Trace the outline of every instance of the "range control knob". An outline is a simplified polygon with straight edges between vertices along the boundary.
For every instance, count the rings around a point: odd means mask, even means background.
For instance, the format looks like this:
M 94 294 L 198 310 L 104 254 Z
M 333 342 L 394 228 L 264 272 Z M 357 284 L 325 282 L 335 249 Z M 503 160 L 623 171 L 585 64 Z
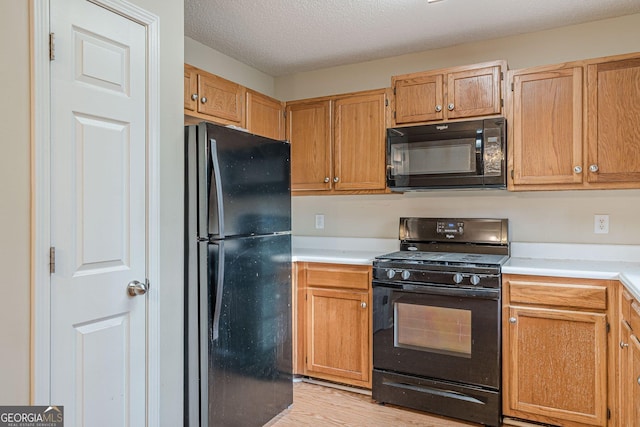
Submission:
M 388 269 L 390 270 L 387 270 L 387 276 L 390 280 L 391 279 L 395 276 L 396 272 L 396 271 L 392 269 Z
M 478 285 L 480 282 L 480 277 L 477 275 L 473 275 L 470 277 L 470 281 L 472 285 Z
M 404 270 L 401 275 L 402 279 L 406 280 L 409 279 L 410 275 L 410 272 L 408 270 Z
M 462 274 L 458 273 L 455 273 L 453 277 L 453 281 L 457 284 L 461 283 L 463 279 L 463 278 Z

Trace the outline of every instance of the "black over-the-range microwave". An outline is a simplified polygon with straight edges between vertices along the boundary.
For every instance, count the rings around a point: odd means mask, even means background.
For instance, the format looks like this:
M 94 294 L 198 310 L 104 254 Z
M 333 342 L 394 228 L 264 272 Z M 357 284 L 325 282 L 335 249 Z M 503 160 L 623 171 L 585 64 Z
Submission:
M 476 188 L 506 188 L 506 122 L 503 117 L 498 118 L 392 128 L 387 129 L 386 163 L 387 169 L 387 185 L 391 191 L 414 191 L 431 189 Z

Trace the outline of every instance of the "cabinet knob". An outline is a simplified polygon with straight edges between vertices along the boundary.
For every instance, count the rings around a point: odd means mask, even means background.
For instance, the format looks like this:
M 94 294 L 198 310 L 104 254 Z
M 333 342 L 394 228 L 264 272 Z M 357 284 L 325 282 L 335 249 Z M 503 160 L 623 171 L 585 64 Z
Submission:
M 333 180 L 334 183 L 336 183 L 340 180 L 339 179 L 338 177 L 334 177 Z
M 435 111 L 438 112 L 442 111 L 442 106 L 440 105 L 436 105 L 435 107 Z
M 515 324 L 517 321 L 518 320 L 514 317 L 510 317 L 508 320 L 510 323 Z
M 455 104 L 452 103 L 448 104 L 448 109 L 449 111 L 453 111 L 454 109 L 454 105 Z
M 199 94 L 195 93 L 191 95 L 191 99 L 195 101 L 196 100 L 198 99 L 198 95 Z
M 595 173 L 596 171 L 597 173 L 599 169 L 597 165 L 595 164 L 593 164 L 589 166 L 589 171 Z
M 204 104 L 207 102 L 207 98 L 206 97 L 202 97 L 201 99 L 201 103 Z
M 582 167 L 580 166 L 575 166 L 574 169 L 574 173 L 579 174 L 582 172 Z
M 327 183 L 331 180 L 330 179 L 329 177 L 325 177 L 324 180 L 325 183 Z
M 365 302 L 361 302 L 361 306 L 363 309 L 367 307 L 367 303 Z
M 623 349 L 629 347 L 629 344 L 627 343 L 622 342 L 624 341 L 620 341 L 619 345 L 621 349 L 622 347 Z
M 637 383 L 640 384 L 640 375 L 637 379 Z

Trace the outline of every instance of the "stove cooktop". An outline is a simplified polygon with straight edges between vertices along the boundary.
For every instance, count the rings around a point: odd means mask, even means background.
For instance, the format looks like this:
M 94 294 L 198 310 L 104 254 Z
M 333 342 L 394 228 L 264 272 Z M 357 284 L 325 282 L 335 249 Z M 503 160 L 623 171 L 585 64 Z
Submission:
M 485 265 L 502 266 L 508 259 L 509 255 L 464 253 L 416 251 L 406 250 L 408 251 L 399 251 L 376 257 L 377 260 L 386 260 L 408 262 L 413 262 L 427 265 L 431 264 L 438 265 Z

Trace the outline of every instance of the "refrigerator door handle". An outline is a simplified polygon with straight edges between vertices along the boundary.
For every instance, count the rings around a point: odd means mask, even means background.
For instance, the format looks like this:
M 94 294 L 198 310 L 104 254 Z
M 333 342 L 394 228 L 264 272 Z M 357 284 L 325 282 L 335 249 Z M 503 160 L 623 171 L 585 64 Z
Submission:
M 216 243 L 219 247 L 217 276 L 215 282 L 216 286 L 215 293 L 215 303 L 212 318 L 212 331 L 211 340 L 216 341 L 219 336 L 219 326 L 224 286 L 225 270 L 225 258 L 224 241 L 220 241 Z
M 224 212 L 223 193 L 221 185 L 221 181 L 220 166 L 217 153 L 217 143 L 215 139 L 210 139 L 210 152 L 213 169 L 213 179 L 210 185 L 214 186 L 215 191 L 217 214 L 217 229 L 219 238 L 224 238 L 225 233 L 224 226 Z

